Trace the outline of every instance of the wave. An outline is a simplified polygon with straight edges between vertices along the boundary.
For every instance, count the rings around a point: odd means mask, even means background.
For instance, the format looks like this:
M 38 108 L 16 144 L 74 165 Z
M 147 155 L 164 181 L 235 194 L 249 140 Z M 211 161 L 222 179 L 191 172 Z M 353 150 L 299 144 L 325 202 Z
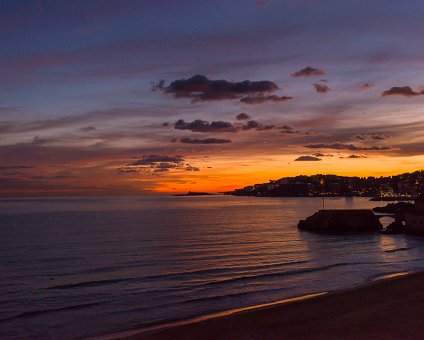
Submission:
M 202 305 L 202 303 L 207 302 L 211 302 L 223 300 L 230 298 L 245 298 L 249 296 L 254 296 L 262 293 L 266 293 L 266 294 L 285 291 L 291 289 L 288 287 L 281 287 L 281 288 L 257 290 L 237 293 L 227 294 L 189 299 L 176 300 L 172 302 L 140 306 L 135 308 L 129 308 L 124 311 L 127 313 L 138 313 L 146 311 L 151 311 L 155 309 L 169 309 L 179 307 L 183 305 L 198 304 Z M 210 309 L 209 312 L 217 312 L 222 310 L 222 306 L 216 306 Z M 150 326 L 156 324 L 155 322 L 150 322 L 142 325 L 143 327 Z M 175 318 L 171 318 L 167 321 L 175 321 Z M 117 311 L 117 313 L 121 313 L 121 311 Z M 160 324 L 164 323 L 162 320 Z
M 192 286 L 201 287 L 219 285 L 243 281 L 262 279 L 267 278 L 300 275 L 315 272 L 323 271 L 338 267 L 360 265 L 377 264 L 377 262 L 342 262 L 325 266 L 312 268 L 307 268 L 282 272 L 275 272 L 252 275 L 240 276 L 227 279 L 212 281 L 195 285 Z M 104 280 L 97 280 L 52 286 L 45 289 L 65 289 L 82 288 L 95 287 L 113 284 L 136 282 L 145 282 L 153 279 L 164 278 L 168 280 L 177 280 L 178 274 L 174 273 L 175 274 L 169 274 L 140 277 L 121 278 Z M 192 272 L 183 272 L 178 275 L 184 275 L 203 274 L 215 272 L 216 274 L 217 269 L 211 269 L 209 270 L 200 270 Z M 298 261 L 291 264 L 299 264 L 306 263 L 309 261 Z
M 15 315 L 0 319 L 0 322 L 10 321 L 10 320 L 23 318 L 27 318 L 39 315 L 53 313 L 61 311 L 77 310 L 80 309 L 87 308 L 103 304 L 105 302 L 93 302 L 95 303 L 90 303 L 74 305 L 63 307 L 47 309 L 28 311 L 20 313 Z
M 228 294 L 205 297 L 202 297 L 196 298 L 180 301 L 179 303 L 183 304 L 187 304 L 201 302 L 207 302 L 227 299 L 229 298 L 233 298 L 246 297 L 252 295 L 258 295 L 262 293 L 268 294 L 276 292 L 279 292 L 291 289 L 288 287 L 282 287 L 280 288 L 270 289 L 266 289 L 250 291 L 237 293 Z
M 354 262 L 352 263 L 345 262 L 341 263 L 337 263 L 321 267 L 300 269 L 301 270 L 296 270 L 285 272 L 281 272 L 269 273 L 258 275 L 244 276 L 228 279 L 216 281 L 212 281 L 202 285 L 207 286 L 222 284 L 230 283 L 240 281 L 245 281 L 255 279 L 259 279 L 277 277 L 297 275 L 305 274 L 315 272 L 323 271 L 338 267 L 360 265 L 377 264 L 377 262 Z
M 45 289 L 63 289 L 82 288 L 100 286 L 112 284 L 117 284 L 121 283 L 149 281 L 165 279 L 168 280 L 176 280 L 182 277 L 198 275 L 217 274 L 232 272 L 235 270 L 241 270 L 245 271 L 260 270 L 277 267 L 283 267 L 307 263 L 310 261 L 292 261 L 292 262 L 269 264 L 271 265 L 256 266 L 217 268 L 189 271 L 169 273 L 164 274 L 139 277 L 120 278 L 103 280 L 97 280 L 52 286 Z
M 80 288 L 93 287 L 112 284 L 127 282 L 135 281 L 135 280 L 139 281 L 141 279 L 137 278 L 119 278 L 119 279 L 97 280 L 82 282 L 68 284 L 51 286 L 52 287 L 48 287 L 45 289 L 65 289 Z
M 394 249 L 386 250 L 383 252 L 389 253 L 393 253 L 401 251 L 405 251 L 410 250 L 416 248 L 412 246 L 410 247 L 403 247 Z

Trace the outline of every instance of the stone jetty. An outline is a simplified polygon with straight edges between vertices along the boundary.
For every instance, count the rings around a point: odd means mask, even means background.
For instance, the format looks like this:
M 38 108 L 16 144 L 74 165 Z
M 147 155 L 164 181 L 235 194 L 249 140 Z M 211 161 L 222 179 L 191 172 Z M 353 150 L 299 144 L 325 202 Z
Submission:
M 363 209 L 353 210 L 343 210 L 320 210 L 311 216 L 310 216 L 304 220 L 300 220 L 298 225 L 299 229 L 323 233 L 357 232 L 377 232 L 381 231 L 383 227 L 379 220 L 379 217 L 375 215 L 372 210 Z

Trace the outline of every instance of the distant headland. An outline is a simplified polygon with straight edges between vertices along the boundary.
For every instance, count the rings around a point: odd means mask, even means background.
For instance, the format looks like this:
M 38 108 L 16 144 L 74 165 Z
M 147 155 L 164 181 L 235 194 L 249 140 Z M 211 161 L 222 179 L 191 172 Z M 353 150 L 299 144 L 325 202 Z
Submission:
M 204 196 L 215 195 L 215 194 L 204 192 L 196 192 L 188 191 L 188 193 L 184 194 L 175 194 L 172 196 Z

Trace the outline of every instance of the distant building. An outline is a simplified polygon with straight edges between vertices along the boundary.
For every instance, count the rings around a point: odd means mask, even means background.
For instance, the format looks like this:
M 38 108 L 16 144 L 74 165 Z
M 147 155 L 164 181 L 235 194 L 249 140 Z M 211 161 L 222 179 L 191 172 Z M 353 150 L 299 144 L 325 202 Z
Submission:
M 340 193 L 341 189 L 341 184 L 339 183 L 328 183 L 326 186 L 326 190 L 325 194 L 332 195 L 338 195 Z
M 402 180 L 398 182 L 398 184 L 397 188 L 398 194 L 408 196 L 412 196 L 416 195 L 419 188 L 419 184 L 415 183 L 416 182 L 412 183 L 411 182 L 410 180 Z
M 277 189 L 275 193 L 282 196 L 297 197 L 302 197 L 309 196 L 311 192 L 313 187 L 310 183 L 288 183 L 286 184 L 280 184 Z

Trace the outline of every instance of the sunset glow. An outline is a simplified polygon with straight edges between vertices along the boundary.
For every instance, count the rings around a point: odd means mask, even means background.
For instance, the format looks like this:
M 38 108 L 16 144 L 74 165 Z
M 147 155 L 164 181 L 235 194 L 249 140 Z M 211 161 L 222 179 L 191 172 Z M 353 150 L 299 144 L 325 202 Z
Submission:
M 359 176 L 386 176 L 422 169 L 424 164 L 423 107 L 424 74 L 422 68 L 423 45 L 421 41 L 423 3 L 414 1 L 414 6 L 384 1 L 357 2 L 291 1 L 218 1 L 213 4 L 201 1 L 106 1 L 100 6 L 94 1 L 51 2 L 50 6 L 38 6 L 38 1 L 5 1 L 0 6 L 0 36 L 3 52 L 0 57 L 1 90 L 0 97 L 0 195 L 122 195 L 200 191 L 221 192 L 286 176 L 324 174 Z

